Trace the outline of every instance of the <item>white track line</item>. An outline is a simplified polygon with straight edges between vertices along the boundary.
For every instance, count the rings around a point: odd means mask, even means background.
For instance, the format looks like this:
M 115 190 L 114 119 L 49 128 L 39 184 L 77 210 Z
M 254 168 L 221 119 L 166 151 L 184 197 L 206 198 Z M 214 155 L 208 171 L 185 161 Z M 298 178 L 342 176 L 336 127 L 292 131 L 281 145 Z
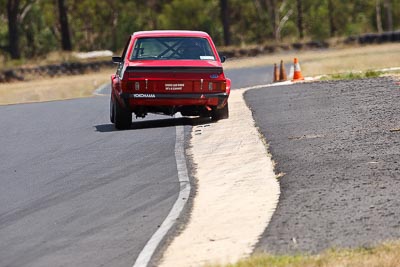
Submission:
M 176 126 L 176 132 L 175 155 L 177 165 L 179 184 L 180 182 L 180 190 L 179 195 L 175 203 L 170 212 L 160 227 L 153 235 L 140 253 L 133 266 L 134 267 L 146 267 L 149 263 L 155 251 L 160 243 L 174 224 L 179 217 L 189 197 L 191 188 L 188 174 L 185 156 L 184 151 L 184 126 Z

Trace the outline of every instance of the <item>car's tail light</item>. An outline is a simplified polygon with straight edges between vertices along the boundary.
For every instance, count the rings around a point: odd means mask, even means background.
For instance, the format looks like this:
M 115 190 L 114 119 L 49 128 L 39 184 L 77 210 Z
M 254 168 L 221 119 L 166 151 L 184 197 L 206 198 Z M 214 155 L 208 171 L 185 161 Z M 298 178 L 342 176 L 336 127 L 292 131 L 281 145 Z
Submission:
M 222 82 L 212 83 L 210 81 L 209 86 L 209 90 L 212 91 L 210 90 L 221 91 L 226 91 L 226 82 Z
M 218 89 L 225 92 L 226 90 L 226 82 L 223 82 L 219 84 L 220 88 Z

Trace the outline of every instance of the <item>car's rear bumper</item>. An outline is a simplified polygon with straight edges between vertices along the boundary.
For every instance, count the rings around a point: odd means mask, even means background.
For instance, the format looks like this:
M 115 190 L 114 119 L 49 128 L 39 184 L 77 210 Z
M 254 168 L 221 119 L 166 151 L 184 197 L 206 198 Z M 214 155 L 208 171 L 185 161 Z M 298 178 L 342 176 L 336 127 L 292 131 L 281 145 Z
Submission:
M 226 104 L 229 94 L 225 93 L 204 93 L 174 94 L 152 93 L 123 93 L 119 95 L 123 100 L 126 106 L 128 106 L 132 108 L 136 106 L 207 106 L 221 108 Z

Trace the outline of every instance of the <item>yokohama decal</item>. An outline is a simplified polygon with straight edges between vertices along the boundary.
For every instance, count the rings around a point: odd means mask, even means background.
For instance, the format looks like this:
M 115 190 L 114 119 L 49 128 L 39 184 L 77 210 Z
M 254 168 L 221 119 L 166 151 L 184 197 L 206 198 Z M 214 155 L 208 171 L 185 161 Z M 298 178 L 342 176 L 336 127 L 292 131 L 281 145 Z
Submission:
M 155 94 L 133 94 L 133 97 L 136 98 L 154 98 L 156 97 Z

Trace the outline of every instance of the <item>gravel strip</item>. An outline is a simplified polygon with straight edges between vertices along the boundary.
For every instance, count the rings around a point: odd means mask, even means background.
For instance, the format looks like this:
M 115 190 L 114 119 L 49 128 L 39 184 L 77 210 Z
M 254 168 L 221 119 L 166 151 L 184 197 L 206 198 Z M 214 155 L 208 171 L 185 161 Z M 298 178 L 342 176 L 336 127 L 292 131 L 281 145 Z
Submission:
M 316 253 L 331 247 L 350 247 L 369 246 L 385 240 L 400 239 L 400 200 L 398 196 L 400 189 L 400 172 L 399 168 L 400 156 L 400 87 L 397 81 L 390 78 L 296 84 L 291 86 L 282 86 L 248 91 L 244 97 L 250 106 L 257 124 L 269 143 L 272 156 L 277 165 L 275 171 L 285 175 L 280 178 L 281 194 L 277 210 L 258 244 L 258 251 L 266 251 L 278 254 L 305 252 Z

